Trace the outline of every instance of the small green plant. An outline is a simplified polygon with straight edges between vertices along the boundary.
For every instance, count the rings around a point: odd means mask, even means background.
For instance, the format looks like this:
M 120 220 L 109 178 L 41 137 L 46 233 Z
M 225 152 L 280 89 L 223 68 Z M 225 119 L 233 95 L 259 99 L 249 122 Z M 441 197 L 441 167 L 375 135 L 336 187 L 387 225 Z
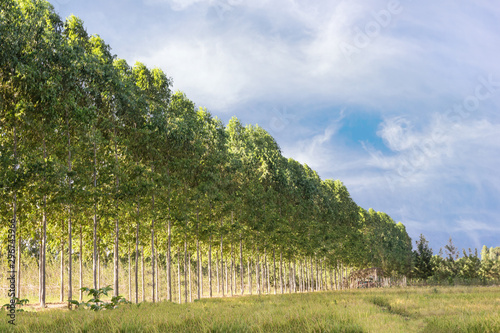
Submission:
M 29 300 L 27 299 L 19 299 L 18 297 L 14 297 L 16 307 L 18 306 L 22 306 L 21 307 L 29 303 Z M 7 309 L 11 304 L 9 303 L 2 305 L 2 309 Z M 20 308 L 16 308 L 16 313 L 17 312 L 24 312 L 24 310 Z
M 75 300 L 68 300 L 69 305 L 70 309 L 73 304 L 77 308 L 80 307 L 95 311 L 106 310 L 117 308 L 119 304 L 132 304 L 121 296 L 114 296 L 111 298 L 111 302 L 105 302 L 101 299 L 103 295 L 104 296 L 108 296 L 109 291 L 113 290 L 110 285 L 102 288 L 96 289 L 85 287 L 79 289 L 85 292 L 88 292 L 88 296 L 92 296 L 92 298 L 86 302 L 79 302 Z

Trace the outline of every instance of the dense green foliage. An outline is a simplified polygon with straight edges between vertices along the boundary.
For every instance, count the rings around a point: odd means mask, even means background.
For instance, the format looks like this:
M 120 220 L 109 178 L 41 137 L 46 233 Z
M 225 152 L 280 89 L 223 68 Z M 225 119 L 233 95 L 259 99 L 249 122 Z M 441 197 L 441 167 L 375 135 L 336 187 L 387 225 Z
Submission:
M 244 126 L 235 117 L 225 126 L 204 108 L 198 108 L 181 92 L 171 93 L 171 79 L 159 68 L 150 69 L 140 62 L 132 66 L 112 55 L 109 46 L 97 35 L 89 36 L 80 19 L 72 16 L 63 21 L 45 0 L 3 0 L 1 4 L 0 27 L 0 191 L 3 199 L 0 203 L 0 236 L 2 253 L 6 252 L 8 220 L 16 219 L 19 249 L 40 260 L 40 300 L 45 303 L 45 268 L 46 256 L 63 260 L 65 255 L 96 263 L 99 257 L 113 257 L 115 268 L 114 293 L 118 296 L 118 261 L 126 255 L 135 259 L 137 291 L 137 269 L 140 248 L 153 266 L 157 254 L 170 275 L 172 259 L 171 249 L 184 250 L 184 264 L 217 246 L 219 258 L 233 262 L 235 244 L 241 244 L 241 262 L 255 260 L 258 272 L 260 257 L 265 261 L 272 252 L 288 264 L 288 271 L 295 270 L 295 261 L 319 264 L 331 270 L 342 265 L 357 268 L 377 266 L 389 274 L 407 274 L 411 269 L 411 241 L 403 225 L 395 223 L 387 214 L 358 207 L 340 180 L 323 180 L 308 166 L 282 156 L 280 147 L 271 135 L 259 126 Z M 72 299 L 72 260 L 68 260 L 68 298 Z M 97 289 L 94 269 L 94 289 Z
M 439 254 L 433 255 L 432 249 L 429 248 L 427 240 L 422 234 L 416 244 L 418 249 L 414 251 L 414 265 L 412 273 L 413 278 L 425 281 L 442 283 L 443 282 L 452 284 L 457 283 L 464 283 L 469 284 L 476 283 L 486 283 L 489 281 L 500 281 L 500 258 L 495 255 L 500 248 L 491 248 L 483 247 L 481 259 L 478 257 L 477 248 L 474 252 L 469 249 L 468 251 L 462 250 L 463 255 L 459 257 L 458 249 L 454 246 L 451 238 L 445 247 L 446 255 L 444 257 L 441 250 Z

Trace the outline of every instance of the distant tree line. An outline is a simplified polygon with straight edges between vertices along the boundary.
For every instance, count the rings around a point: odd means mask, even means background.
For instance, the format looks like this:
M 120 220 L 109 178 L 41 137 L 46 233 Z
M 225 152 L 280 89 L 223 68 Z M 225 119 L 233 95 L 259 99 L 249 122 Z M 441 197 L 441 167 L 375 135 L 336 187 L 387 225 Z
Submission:
M 422 281 L 454 284 L 455 283 L 484 283 L 500 281 L 500 247 L 494 247 L 488 248 L 484 245 L 481 252 L 481 257 L 479 258 L 477 248 L 473 251 L 463 249 L 461 257 L 459 250 L 455 247 L 451 238 L 445 246 L 445 254 L 441 248 L 438 254 L 433 255 L 433 252 L 424 236 L 421 234 L 419 239 L 416 243 L 416 249 L 413 254 L 413 270 L 411 276 L 416 279 Z

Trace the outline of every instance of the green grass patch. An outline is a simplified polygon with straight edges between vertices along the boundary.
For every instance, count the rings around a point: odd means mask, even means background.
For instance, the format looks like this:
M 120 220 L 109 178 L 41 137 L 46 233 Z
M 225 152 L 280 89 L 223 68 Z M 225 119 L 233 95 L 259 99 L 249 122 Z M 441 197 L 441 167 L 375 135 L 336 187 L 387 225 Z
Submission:
M 500 332 L 500 287 L 440 287 L 420 288 L 359 290 L 302 294 L 274 295 L 205 299 L 187 304 L 178 304 L 169 302 L 122 305 L 116 309 L 96 312 L 83 310 L 52 310 L 36 312 L 24 312 L 17 314 L 15 329 L 8 324 L 6 319 L 0 321 L 0 332 L 141 332 L 358 332 Z M 6 318 L 3 311 L 0 316 Z

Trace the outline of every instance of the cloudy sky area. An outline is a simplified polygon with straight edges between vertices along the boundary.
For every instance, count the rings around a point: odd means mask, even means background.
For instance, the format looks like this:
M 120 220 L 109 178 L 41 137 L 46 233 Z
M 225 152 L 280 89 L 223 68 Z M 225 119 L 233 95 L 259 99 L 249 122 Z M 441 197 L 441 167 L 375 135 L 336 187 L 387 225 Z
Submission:
M 359 206 L 386 212 L 397 221 L 403 222 L 414 241 L 423 232 L 435 252 L 446 244 L 450 235 L 459 248 L 500 246 L 500 64 L 500 6 L 494 1 L 459 2 L 451 0 L 396 1 L 360 0 L 340 1 L 268 0 L 50 0 L 62 18 L 74 14 L 83 19 L 90 34 L 99 34 L 112 48 L 113 53 L 133 64 L 138 60 L 151 67 L 161 67 L 173 80 L 175 90 L 183 90 L 198 106 L 204 106 L 226 123 L 234 114 L 245 123 L 258 123 L 276 138 L 286 156 L 307 164 L 317 171 L 323 179 L 332 178 L 342 180 Z

